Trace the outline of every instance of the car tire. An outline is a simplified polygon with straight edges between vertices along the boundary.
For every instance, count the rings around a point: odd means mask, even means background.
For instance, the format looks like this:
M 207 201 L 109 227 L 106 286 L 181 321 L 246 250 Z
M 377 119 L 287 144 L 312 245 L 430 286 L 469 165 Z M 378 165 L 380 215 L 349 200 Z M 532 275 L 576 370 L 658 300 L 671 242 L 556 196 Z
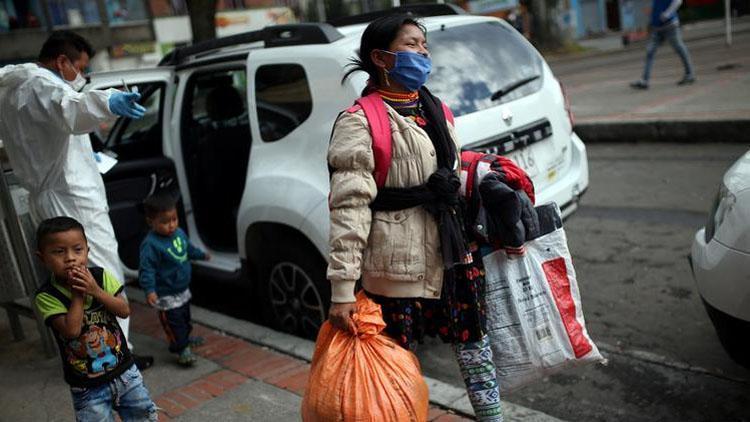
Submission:
M 271 252 L 261 269 L 259 290 L 264 319 L 269 326 L 282 331 L 309 339 L 315 340 L 320 327 L 327 317 L 330 304 L 330 285 L 325 276 L 326 266 L 324 261 L 318 257 L 317 251 L 305 249 L 296 245 L 287 244 L 286 247 Z
M 715 330 L 724 349 L 735 362 L 744 367 L 750 369 L 750 322 L 739 319 L 725 313 L 715 308 L 704 300 L 702 301 L 714 326 Z

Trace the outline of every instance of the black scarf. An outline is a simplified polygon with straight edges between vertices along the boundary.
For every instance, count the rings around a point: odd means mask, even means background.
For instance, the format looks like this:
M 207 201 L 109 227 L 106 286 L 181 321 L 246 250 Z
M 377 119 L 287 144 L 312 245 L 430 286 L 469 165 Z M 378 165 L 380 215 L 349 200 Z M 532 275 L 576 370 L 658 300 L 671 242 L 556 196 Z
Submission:
M 407 188 L 379 188 L 378 193 L 370 207 L 375 211 L 396 211 L 421 205 L 438 220 L 439 226 L 444 269 L 449 271 L 456 265 L 463 264 L 468 253 L 468 249 L 464 236 L 464 228 L 462 220 L 463 204 L 459 193 L 460 180 L 453 171 L 458 162 L 456 148 L 449 132 L 441 101 L 429 92 L 428 88 L 422 87 L 419 91 L 422 110 L 428 123 L 424 129 L 427 133 L 435 148 L 438 165 L 438 170 L 430 176 L 426 184 Z

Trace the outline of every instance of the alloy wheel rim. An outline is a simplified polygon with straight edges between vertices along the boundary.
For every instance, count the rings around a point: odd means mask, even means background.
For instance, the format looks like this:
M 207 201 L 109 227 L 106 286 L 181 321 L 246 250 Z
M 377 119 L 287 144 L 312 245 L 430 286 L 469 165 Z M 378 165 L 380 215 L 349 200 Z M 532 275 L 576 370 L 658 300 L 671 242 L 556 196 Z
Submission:
M 298 333 L 308 337 L 314 338 L 325 318 L 325 311 L 322 299 L 317 288 L 308 274 L 299 266 L 291 262 L 282 262 L 274 266 L 269 276 L 269 299 L 277 322 L 283 331 L 294 333 Z

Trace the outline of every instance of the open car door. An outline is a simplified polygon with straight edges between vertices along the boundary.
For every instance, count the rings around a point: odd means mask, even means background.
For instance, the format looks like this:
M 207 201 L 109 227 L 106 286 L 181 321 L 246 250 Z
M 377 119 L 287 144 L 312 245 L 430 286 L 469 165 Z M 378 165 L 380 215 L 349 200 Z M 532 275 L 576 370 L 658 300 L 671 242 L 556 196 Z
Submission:
M 119 246 L 119 254 L 128 275 L 133 275 L 138 268 L 140 243 L 148 231 L 141 205 L 144 199 L 154 192 L 168 190 L 175 195 L 180 194 L 174 161 L 164 153 L 169 150 L 170 132 L 169 122 L 171 118 L 175 89 L 173 68 L 165 67 L 91 74 L 91 81 L 85 89 L 126 88 L 141 93 L 140 104 L 147 108 L 145 116 L 137 120 L 121 117 L 111 125 L 103 126 L 96 132 L 91 134 L 94 150 L 115 158 L 118 162 L 103 175 L 107 196 L 110 216 Z M 178 211 L 184 222 L 184 211 L 180 200 Z

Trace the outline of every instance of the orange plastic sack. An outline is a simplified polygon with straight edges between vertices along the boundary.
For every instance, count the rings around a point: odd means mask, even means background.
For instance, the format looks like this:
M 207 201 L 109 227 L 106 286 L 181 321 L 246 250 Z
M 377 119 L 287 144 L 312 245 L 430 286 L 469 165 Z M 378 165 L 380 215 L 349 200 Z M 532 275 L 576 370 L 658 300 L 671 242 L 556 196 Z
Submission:
M 358 330 L 356 335 L 336 329 L 328 322 L 324 323 L 318 335 L 308 383 L 302 403 L 302 420 L 308 422 L 355 421 L 427 421 L 429 392 L 416 357 L 380 333 L 385 327 L 380 307 L 361 292 L 357 296 L 357 312 L 353 317 Z

